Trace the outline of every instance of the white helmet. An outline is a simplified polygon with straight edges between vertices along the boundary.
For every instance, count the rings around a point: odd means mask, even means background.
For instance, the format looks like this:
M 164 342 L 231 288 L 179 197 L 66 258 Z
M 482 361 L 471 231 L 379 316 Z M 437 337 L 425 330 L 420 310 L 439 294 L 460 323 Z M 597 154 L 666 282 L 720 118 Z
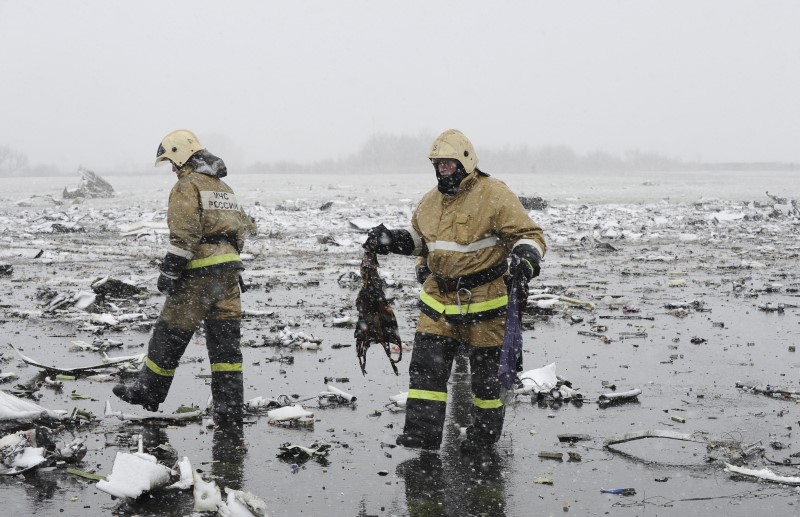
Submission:
M 166 161 L 170 161 L 178 167 L 182 167 L 191 156 L 198 151 L 205 149 L 197 137 L 192 131 L 181 129 L 170 133 L 163 138 L 157 150 L 157 156 L 155 164 L 157 166 Z
M 437 137 L 432 146 L 428 156 L 432 160 L 454 159 L 460 162 L 467 174 L 472 173 L 477 167 L 478 159 L 473 146 L 467 137 L 458 130 L 453 129 L 449 129 Z

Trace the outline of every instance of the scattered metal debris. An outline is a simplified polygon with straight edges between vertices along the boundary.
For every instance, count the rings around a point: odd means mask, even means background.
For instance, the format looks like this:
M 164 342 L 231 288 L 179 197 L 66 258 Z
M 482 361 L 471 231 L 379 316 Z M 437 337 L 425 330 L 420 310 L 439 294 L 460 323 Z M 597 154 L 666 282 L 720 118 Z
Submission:
M 104 198 L 113 197 L 114 190 L 110 183 L 107 182 L 94 172 L 83 167 L 79 166 L 77 173 L 81 176 L 79 187 L 72 189 L 64 188 L 62 197 L 65 199 L 90 198 Z
M 613 437 L 605 440 L 603 447 L 613 452 L 624 454 L 635 459 L 637 458 L 619 450 L 614 446 L 627 442 L 644 439 L 666 439 L 699 443 L 704 444 L 709 455 L 707 459 L 708 463 L 719 460 L 718 456 L 722 456 L 725 461 L 741 461 L 764 449 L 759 443 L 744 445 L 739 441 L 731 439 L 713 439 L 701 434 L 688 434 L 665 430 L 648 430 L 625 434 L 621 436 Z
M 22 423 L 31 423 L 44 419 L 63 420 L 69 412 L 65 410 L 53 410 L 47 409 L 32 402 L 24 400 L 4 391 L 0 391 L 0 426 L 7 424 L 18 425 Z
M 734 386 L 746 392 L 768 396 L 768 397 L 772 398 L 793 400 L 795 401 L 800 400 L 800 391 L 790 390 L 774 387 L 768 384 L 762 387 L 744 384 L 745 383 L 736 382 Z
M 24 355 L 12 345 L 8 344 L 17 354 L 23 362 L 30 365 L 44 370 L 49 373 L 56 373 L 77 375 L 84 374 L 88 372 L 93 373 L 97 370 L 113 368 L 117 369 L 138 368 L 144 360 L 144 354 L 112 358 L 103 353 L 104 359 L 102 363 L 93 365 L 74 367 L 62 367 L 42 364 Z
M 523 207 L 527 210 L 545 210 L 548 206 L 548 202 L 540 196 L 518 196 L 521 203 Z
M 605 393 L 598 396 L 598 403 L 600 407 L 606 407 L 611 405 L 635 401 L 642 392 L 642 390 L 638 388 L 621 392 Z
M 307 411 L 299 404 L 294 404 L 292 405 L 270 410 L 267 412 L 268 422 L 272 424 L 284 424 L 313 425 L 313 421 L 314 413 Z
M 134 413 L 125 413 L 121 411 L 116 411 L 112 409 L 110 402 L 107 400 L 105 404 L 105 410 L 104 414 L 105 418 L 116 418 L 123 421 L 134 421 L 138 422 L 145 421 L 164 421 L 179 422 L 196 420 L 200 420 L 206 412 L 206 409 L 194 408 L 188 410 L 175 412 L 171 414 L 153 413 L 145 415 L 141 415 Z
M 316 459 L 325 458 L 329 453 L 331 446 L 327 444 L 321 444 L 316 442 L 307 447 L 302 446 L 289 443 L 285 443 L 280 446 L 280 451 L 277 456 L 283 460 L 289 460 L 301 463 L 313 458 Z
M 800 486 L 800 477 L 781 476 L 765 468 L 758 470 L 728 464 L 726 462 L 724 471 L 747 477 L 755 478 L 761 480 L 774 483 L 796 486 Z
M 633 488 L 616 488 L 612 489 L 600 489 L 600 492 L 603 493 L 613 494 L 625 496 L 631 496 L 636 495 L 636 490 Z

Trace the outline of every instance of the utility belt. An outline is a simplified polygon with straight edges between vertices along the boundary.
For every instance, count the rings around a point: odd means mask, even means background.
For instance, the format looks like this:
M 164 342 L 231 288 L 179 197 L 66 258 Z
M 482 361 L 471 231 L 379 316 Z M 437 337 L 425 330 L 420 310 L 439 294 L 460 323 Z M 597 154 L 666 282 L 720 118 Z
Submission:
M 223 233 L 223 234 L 203 236 L 198 243 L 202 244 L 229 244 L 238 250 L 237 240 L 235 235 Z
M 446 277 L 435 274 L 432 275 L 441 294 L 445 294 L 465 289 L 469 290 L 494 280 L 504 275 L 507 270 L 507 265 L 504 260 L 496 265 L 489 268 L 473 274 L 456 277 Z

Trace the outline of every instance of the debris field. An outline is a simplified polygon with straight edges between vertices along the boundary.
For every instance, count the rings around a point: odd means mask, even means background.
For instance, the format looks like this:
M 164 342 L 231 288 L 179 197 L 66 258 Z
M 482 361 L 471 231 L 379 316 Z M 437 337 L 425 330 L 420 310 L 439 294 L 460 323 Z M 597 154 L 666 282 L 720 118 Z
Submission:
M 461 428 L 467 425 L 471 398 L 466 364 L 458 360 L 451 379 L 446 438 L 438 455 L 394 447 L 402 426 L 418 294 L 413 257 L 381 256 L 379 269 L 397 320 L 403 353 L 397 377 L 380 345 L 368 348 L 366 375 L 359 366 L 354 335 L 364 232 L 380 222 L 393 229 L 407 226 L 414 203 L 433 183 L 432 174 L 384 182 L 369 177 L 231 176 L 231 182 L 258 228 L 244 247 L 243 344 L 247 414 L 243 451 L 216 434 L 206 413 L 210 373 L 202 332 L 197 333 L 185 353 L 168 398 L 157 415 L 123 403 L 111 395 L 111 386 L 138 368 L 163 299 L 154 286 L 167 240 L 166 201 L 172 178 L 139 179 L 107 176 L 114 197 L 62 197 L 63 180 L 35 186 L 11 185 L 0 194 L 0 396 L 0 492 L 9 514 L 66 515 L 188 515 L 210 500 L 255 515 L 515 515 L 569 513 L 576 515 L 797 515 L 800 444 L 795 438 L 800 423 L 797 339 L 800 321 L 800 213 L 797 194 L 749 176 L 719 177 L 719 181 L 749 182 L 747 199 L 707 182 L 672 184 L 668 177 L 646 182 L 635 180 L 608 200 L 582 197 L 580 178 L 509 178 L 509 185 L 529 194 L 532 217 L 544 228 L 549 248 L 522 319 L 524 367 L 508 396 L 504 434 L 495 449 L 473 456 L 458 453 Z M 159 484 L 134 491 L 124 465 L 143 462 Z M 662 190 L 683 195 L 661 199 Z

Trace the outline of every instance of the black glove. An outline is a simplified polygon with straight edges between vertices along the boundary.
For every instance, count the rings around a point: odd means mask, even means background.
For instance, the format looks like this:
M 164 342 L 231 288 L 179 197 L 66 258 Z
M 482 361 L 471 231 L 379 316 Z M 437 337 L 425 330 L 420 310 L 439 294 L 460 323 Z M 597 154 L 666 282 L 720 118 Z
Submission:
M 163 273 L 161 273 L 158 278 L 157 285 L 158 290 L 163 294 L 169 295 L 173 295 L 177 290 L 179 282 L 179 278 L 173 278 Z
M 181 276 L 190 259 L 171 253 L 167 253 L 161 264 L 160 269 L 161 273 L 157 282 L 158 291 L 164 294 L 171 295 L 176 292 Z
M 365 250 L 384 255 L 391 253 L 406 255 L 411 255 L 415 249 L 415 244 L 410 232 L 404 229 L 396 230 L 389 230 L 382 223 L 368 231 L 368 237 L 366 241 L 362 246 Z
M 382 224 L 379 225 L 368 230 L 367 239 L 362 247 L 367 251 L 371 251 L 378 254 L 385 255 L 390 253 L 393 237 L 391 232 Z
M 431 270 L 428 267 L 426 262 L 416 265 L 415 269 L 416 279 L 422 285 L 431 274 Z
M 519 277 L 524 279 L 524 284 L 540 274 L 540 264 L 541 256 L 538 251 L 533 246 L 526 244 L 522 244 L 515 246 L 511 253 L 520 260 L 512 260 L 509 269 L 510 274 L 515 277 Z

